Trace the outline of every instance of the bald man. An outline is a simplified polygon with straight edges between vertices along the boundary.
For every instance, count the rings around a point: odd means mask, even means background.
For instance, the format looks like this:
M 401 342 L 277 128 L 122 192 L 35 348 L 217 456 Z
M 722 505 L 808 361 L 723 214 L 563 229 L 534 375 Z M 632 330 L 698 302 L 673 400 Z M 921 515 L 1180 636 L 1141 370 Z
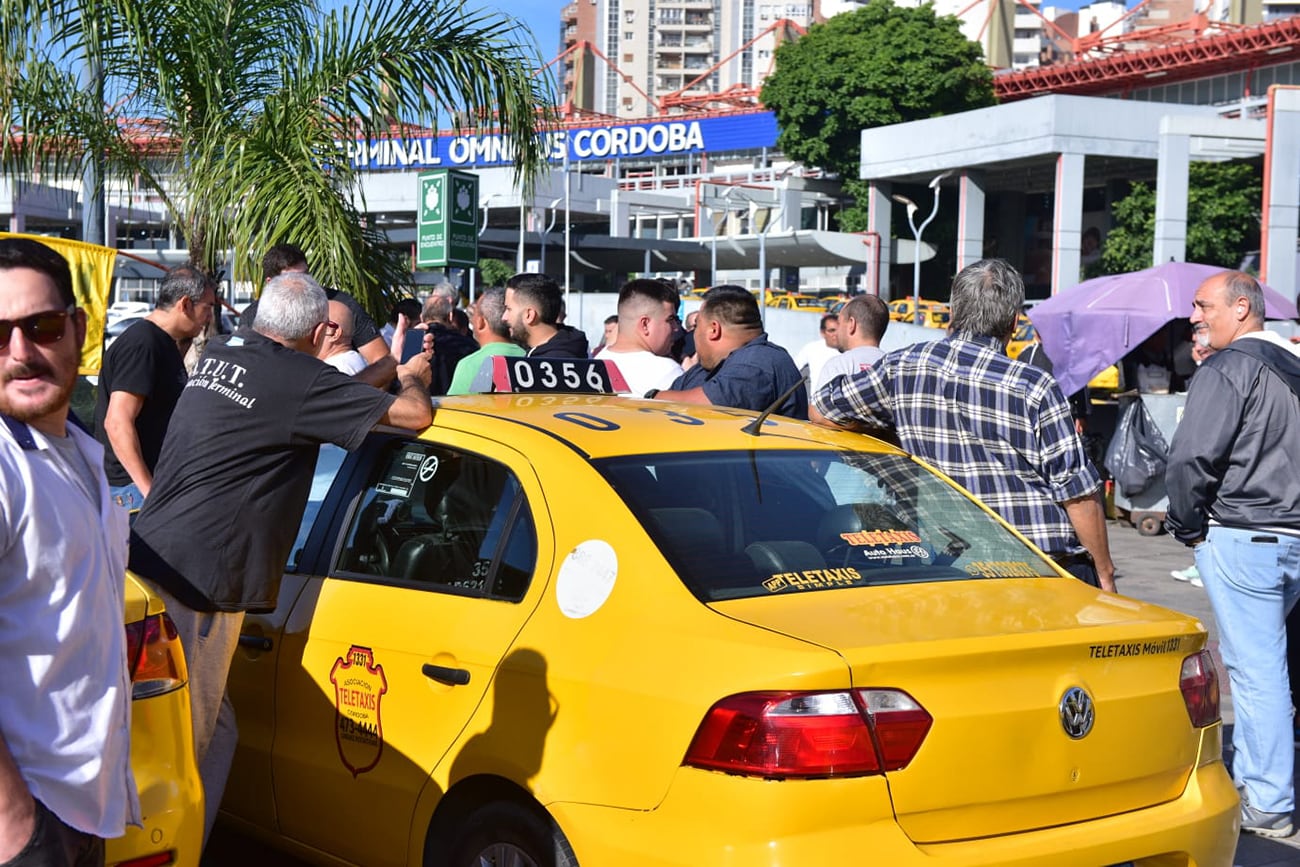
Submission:
M 329 318 L 326 324 L 326 335 L 317 355 L 321 360 L 348 375 L 354 375 L 365 369 L 367 365 L 365 358 L 352 347 L 354 321 L 352 312 L 348 306 L 337 300 L 330 300 L 328 304 Z

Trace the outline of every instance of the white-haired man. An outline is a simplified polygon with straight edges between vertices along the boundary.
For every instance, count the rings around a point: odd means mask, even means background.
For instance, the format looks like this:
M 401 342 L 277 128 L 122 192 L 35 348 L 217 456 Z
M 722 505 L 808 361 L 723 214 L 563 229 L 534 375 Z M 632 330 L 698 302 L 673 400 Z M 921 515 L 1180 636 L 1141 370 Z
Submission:
M 397 368 L 401 391 L 396 397 L 322 364 L 316 356 L 328 328 L 328 304 L 324 290 L 307 273 L 289 272 L 270 279 L 263 290 L 253 327 L 211 342 L 178 401 L 156 470 L 153 489 L 131 532 L 130 568 L 156 587 L 178 629 L 188 665 L 195 741 L 206 798 L 205 841 L 219 807 L 235 746 L 234 711 L 225 695 L 226 678 L 246 611 L 270 610 L 276 606 L 280 579 L 306 505 L 320 444 L 330 442 L 354 450 L 377 423 L 418 430 L 432 422 L 428 357 L 423 353 Z

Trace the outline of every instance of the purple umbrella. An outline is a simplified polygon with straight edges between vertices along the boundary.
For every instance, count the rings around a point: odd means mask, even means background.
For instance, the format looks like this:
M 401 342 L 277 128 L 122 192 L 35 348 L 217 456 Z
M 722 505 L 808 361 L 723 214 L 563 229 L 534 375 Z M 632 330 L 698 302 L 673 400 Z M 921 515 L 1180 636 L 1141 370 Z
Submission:
M 1034 306 L 1029 314 L 1049 359 L 1053 361 L 1055 376 L 1066 395 L 1079 391 L 1094 376 L 1121 359 L 1169 321 L 1190 317 L 1196 289 L 1209 277 L 1228 269 L 1199 264 L 1172 262 L 1144 270 L 1088 280 Z M 1266 316 L 1272 319 L 1296 318 L 1296 303 L 1264 285 Z

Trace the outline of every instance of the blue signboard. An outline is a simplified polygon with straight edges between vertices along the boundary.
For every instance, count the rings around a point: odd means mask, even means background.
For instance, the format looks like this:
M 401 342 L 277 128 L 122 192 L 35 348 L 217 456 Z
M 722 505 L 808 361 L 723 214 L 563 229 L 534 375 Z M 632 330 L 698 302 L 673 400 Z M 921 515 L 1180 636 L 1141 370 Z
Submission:
M 692 153 L 750 151 L 776 146 L 777 130 L 774 114 L 768 111 L 726 116 L 554 129 L 541 134 L 549 161 L 562 164 L 567 153 L 571 162 L 599 160 L 677 157 Z M 376 139 L 346 143 L 347 156 L 355 169 L 371 171 L 485 167 L 511 165 L 513 155 L 508 140 L 499 134 L 465 135 L 450 133 L 436 136 Z

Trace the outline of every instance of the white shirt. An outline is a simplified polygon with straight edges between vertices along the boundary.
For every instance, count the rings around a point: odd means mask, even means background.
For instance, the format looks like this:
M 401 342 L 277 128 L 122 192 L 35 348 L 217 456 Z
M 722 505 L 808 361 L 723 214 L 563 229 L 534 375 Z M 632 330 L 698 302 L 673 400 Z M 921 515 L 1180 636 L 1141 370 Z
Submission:
M 595 358 L 613 363 L 627 382 L 629 392 L 632 396 L 640 397 L 652 389 L 668 389 L 683 372 L 681 366 L 670 357 L 657 356 L 647 350 L 621 351 L 613 349 L 605 348 L 596 354 Z
M 1241 335 L 1236 339 L 1249 338 L 1258 339 L 1282 348 L 1294 355 L 1300 356 L 1300 345 L 1295 344 L 1273 331 L 1265 329 L 1260 331 L 1250 332 Z
M 838 349 L 828 346 L 823 338 L 818 338 L 802 347 L 794 358 L 795 367 L 801 370 L 806 366 L 809 371 L 809 383 L 817 383 L 823 365 L 831 359 L 837 357 L 840 353 Z
M 97 441 L 70 425 L 67 431 L 94 472 L 98 502 L 92 502 L 43 434 L 30 430 L 37 448 L 25 450 L 7 424 L 0 420 L 0 661 L 0 728 L 30 793 L 72 828 L 106 838 L 121 836 L 127 823 L 140 824 L 140 807 L 130 765 L 131 684 L 128 679 L 123 615 L 128 526 L 128 512 L 112 503 L 102 468 L 103 452 Z
M 856 374 L 872 366 L 885 353 L 879 347 L 869 346 L 860 346 L 845 351 L 826 361 L 822 366 L 818 377 L 813 378 L 810 393 L 818 389 L 839 376 Z
M 347 351 L 331 355 L 321 360 L 348 375 L 353 375 L 365 369 L 367 364 L 363 356 L 357 350 L 347 350 Z

